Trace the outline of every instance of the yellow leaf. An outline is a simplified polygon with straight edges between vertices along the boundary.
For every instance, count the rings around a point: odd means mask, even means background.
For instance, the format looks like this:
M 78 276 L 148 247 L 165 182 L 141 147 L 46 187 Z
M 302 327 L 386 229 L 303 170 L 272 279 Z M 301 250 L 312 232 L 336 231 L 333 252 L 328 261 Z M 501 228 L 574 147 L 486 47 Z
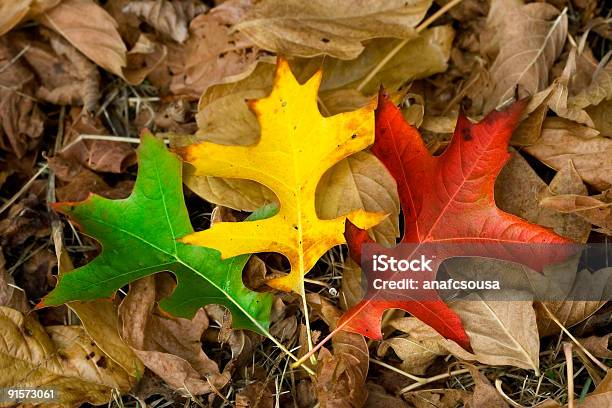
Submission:
M 240 254 L 263 252 L 279 252 L 287 257 L 292 268 L 288 275 L 269 281 L 270 286 L 304 295 L 303 277 L 326 251 L 334 246 L 345 242 L 343 234 L 346 215 L 330 220 L 318 219 L 315 208 L 315 191 L 320 179 L 327 170 L 342 159 L 367 147 L 374 142 L 374 103 L 357 110 L 323 118 L 317 107 L 317 94 L 321 78 L 320 70 L 303 85 L 298 83 L 285 60 L 279 59 L 272 91 L 268 97 L 251 102 L 250 106 L 257 116 L 261 130 L 261 137 L 257 143 L 247 146 L 230 146 L 204 142 L 178 150 L 184 159 L 195 167 L 195 174 L 231 178 L 243 178 L 256 181 L 271 189 L 277 196 L 281 206 L 278 214 L 268 219 L 238 223 L 220 222 L 209 229 L 186 236 L 180 241 L 218 249 L 226 259 Z M 347 215 L 363 228 L 369 228 L 381 221 L 384 216 L 359 210 Z

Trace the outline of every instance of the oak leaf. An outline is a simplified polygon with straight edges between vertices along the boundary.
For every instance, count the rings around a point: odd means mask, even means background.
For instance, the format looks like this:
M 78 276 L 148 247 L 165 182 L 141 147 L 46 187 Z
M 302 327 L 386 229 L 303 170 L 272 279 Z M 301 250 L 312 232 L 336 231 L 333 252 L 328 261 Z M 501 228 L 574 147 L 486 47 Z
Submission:
M 384 164 L 396 180 L 404 217 L 404 234 L 401 243 L 425 244 L 437 242 L 480 245 L 487 242 L 487 256 L 505 259 L 504 245 L 515 243 L 569 243 L 569 241 L 540 226 L 529 223 L 496 207 L 494 196 L 494 180 L 510 156 L 507 150 L 509 140 L 526 102 L 518 102 L 504 111 L 496 111 L 488 115 L 479 123 L 472 123 L 463 115 L 459 116 L 452 142 L 440 156 L 431 156 L 417 130 L 406 123 L 401 112 L 382 92 L 376 114 L 376 141 L 371 150 Z M 438 298 L 434 291 L 428 301 L 413 301 L 408 293 L 405 300 L 390 300 L 376 299 L 376 293 L 349 310 L 338 326 L 374 338 L 381 338 L 380 322 L 385 309 L 396 308 L 407 310 L 445 336 L 467 347 L 468 339 L 457 315 Z M 371 241 L 363 231 L 348 222 L 346 235 L 353 259 L 360 261 L 362 245 Z M 443 260 L 455 256 L 470 256 L 464 244 L 455 255 L 449 247 L 433 261 L 432 277 Z M 529 266 L 539 269 L 541 259 L 525 254 L 524 260 Z M 422 273 L 413 277 L 423 280 Z
M 221 260 L 218 252 L 212 249 L 185 245 L 176 241 L 179 237 L 193 232 L 182 195 L 181 164 L 179 158 L 165 150 L 163 143 L 145 132 L 139 152 L 139 170 L 133 193 L 125 200 L 110 200 L 94 195 L 80 203 L 56 203 L 53 208 L 68 215 L 102 244 L 102 253 L 91 262 L 73 271 L 60 275 L 56 288 L 43 299 L 41 306 L 56 305 L 77 300 L 90 300 L 111 296 L 121 287 L 128 283 L 157 272 L 170 271 L 177 275 L 178 285 L 172 295 L 159 303 L 167 311 L 183 317 L 192 317 L 201 306 L 210 303 L 220 304 L 232 311 L 234 327 L 247 328 L 266 335 L 272 299 L 269 294 L 257 293 L 246 288 L 242 282 L 242 270 L 248 259 L 247 255 L 237 258 Z M 259 215 L 269 215 L 272 211 L 268 208 L 260 211 Z
M 269 285 L 278 289 L 304 294 L 304 276 L 327 250 L 345 242 L 343 234 L 345 215 L 329 220 L 320 220 L 315 209 L 315 192 L 319 180 L 328 169 L 344 158 L 365 148 L 373 142 L 374 135 L 373 106 L 369 105 L 356 111 L 325 117 L 320 114 L 316 101 L 321 75 L 320 71 L 301 86 L 291 72 L 287 61 L 279 59 L 274 88 L 268 97 L 251 102 L 251 107 L 258 117 L 261 130 L 261 139 L 254 144 L 246 146 L 229 146 L 206 142 L 195 144 L 178 150 L 184 159 L 195 167 L 195 174 L 231 178 L 243 178 L 257 181 L 269 188 L 277 195 L 280 205 L 279 214 L 264 220 L 239 223 L 218 222 L 209 229 L 186 236 L 180 240 L 185 243 L 212 247 L 220 251 L 225 258 L 247 253 L 266 252 L 279 252 L 288 258 L 292 270 L 288 275 L 270 280 Z M 381 221 L 382 216 L 358 210 L 349 215 L 359 223 L 372 227 Z
M 336 1 L 316 0 L 306 2 L 298 0 L 264 0 L 256 3 L 251 10 L 235 28 L 251 37 L 260 47 L 285 55 L 307 57 L 325 54 L 342 59 L 353 59 L 359 55 L 363 49 L 362 41 L 374 38 L 388 37 L 401 38 L 411 38 L 417 35 L 415 27 L 425 15 L 431 4 L 431 0 L 395 0 L 358 2 L 347 0 Z

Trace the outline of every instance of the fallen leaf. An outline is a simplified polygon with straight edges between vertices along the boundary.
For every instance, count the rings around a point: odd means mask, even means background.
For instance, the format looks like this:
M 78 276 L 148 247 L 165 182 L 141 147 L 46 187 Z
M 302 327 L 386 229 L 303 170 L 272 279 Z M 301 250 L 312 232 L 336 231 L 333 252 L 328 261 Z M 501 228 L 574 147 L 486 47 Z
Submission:
M 562 118 L 549 117 L 545 120 L 540 137 L 534 144 L 524 147 L 525 151 L 556 170 L 560 170 L 571 160 L 576 170 L 585 182 L 602 191 L 612 188 L 612 139 L 601 137 L 596 130 L 574 123 Z
M 507 151 L 508 141 L 524 107 L 525 102 L 518 102 L 505 111 L 490 113 L 482 122 L 473 124 L 464 116 L 460 116 L 451 143 L 440 156 L 431 156 L 417 130 L 407 125 L 400 110 L 382 93 L 377 110 L 377 136 L 372 151 L 383 163 L 396 179 L 404 216 L 404 234 L 401 243 L 434 243 L 440 240 L 447 242 L 487 242 L 488 257 L 502 258 L 508 254 L 503 248 L 504 243 L 515 242 L 536 243 L 566 243 L 570 241 L 545 229 L 502 211 L 495 206 L 494 193 L 494 182 L 505 161 L 510 157 Z M 380 326 L 383 312 L 388 309 L 397 308 L 407 311 L 431 326 L 445 337 L 455 340 L 464 347 L 468 347 L 469 341 L 456 314 L 445 305 L 435 291 L 419 292 L 427 294 L 427 301 L 415 301 L 411 294 L 394 292 L 395 299 L 376 299 L 377 293 L 372 294 L 346 313 L 338 327 L 378 339 L 382 337 Z M 363 243 L 373 243 L 363 231 L 347 222 L 347 240 L 352 258 L 359 262 Z M 454 256 L 469 256 L 466 246 L 462 245 L 458 254 L 438 254 L 433 263 L 431 275 L 435 277 L 435 272 L 443 259 Z M 522 254 L 521 261 L 531 265 L 542 258 Z M 410 278 L 426 280 L 421 271 Z M 466 167 L 464 160 L 469 160 L 470 166 Z
M 159 32 L 171 38 L 177 42 L 182 43 L 189 37 L 188 24 L 196 14 L 201 14 L 208 10 L 206 5 L 199 4 L 194 1 L 178 2 L 173 2 L 166 0 L 146 0 L 142 1 L 131 1 L 123 7 L 122 12 L 134 14 L 139 17 L 153 27 Z
M 567 12 L 559 13 L 558 9 L 548 4 L 536 3 L 525 5 L 510 12 L 505 18 L 505 22 L 502 29 L 500 51 L 489 71 L 493 86 L 487 98 L 484 111 L 489 112 L 513 96 L 518 86 L 519 97 L 533 95 L 547 87 L 549 83 L 548 72 L 561 51 L 567 35 Z
M 24 56 L 41 81 L 41 86 L 36 89 L 36 97 L 52 103 L 62 105 L 84 105 L 86 112 L 94 112 L 97 106 L 100 95 L 99 87 L 100 83 L 100 77 L 96 66 L 59 35 L 46 29 L 44 35 L 49 36 L 50 46 L 43 42 L 27 40 L 18 44 L 30 47 Z
M 474 391 L 471 397 L 466 401 L 468 407 L 479 408 L 477 407 L 498 408 L 508 408 L 508 404 L 505 400 L 491 384 L 487 377 L 474 366 L 468 364 L 467 366 L 474 381 Z
M 64 0 L 54 8 L 46 11 L 39 17 L 41 23 L 60 34 L 87 57 L 106 70 L 119 76 L 123 76 L 123 69 L 127 64 L 127 49 L 117 30 L 117 23 L 103 8 L 91 0 Z
M 425 374 L 430 365 L 435 361 L 437 357 L 447 355 L 448 353 L 441 340 L 443 339 L 435 330 L 413 317 L 404 317 L 390 320 L 387 325 L 406 334 L 389 338 L 380 342 L 377 351 L 379 357 L 384 357 L 391 348 L 402 362 L 399 366 L 402 370 L 415 375 L 421 375 Z
M 57 5 L 61 0 L 10 0 L 0 3 L 0 36 L 5 34 L 18 24 L 40 13 Z
M 24 291 L 15 286 L 14 280 L 11 274 L 9 274 L 5 267 L 5 260 L 1 246 L 0 249 L 0 307 L 6 307 L 11 308 L 23 313 L 29 312 L 29 308 Z
M 399 234 L 399 200 L 395 183 L 393 179 L 376 157 L 366 152 L 358 152 L 335 165 L 326 172 L 318 183 L 315 202 L 317 213 L 322 219 L 333 219 L 360 209 L 371 212 L 387 213 L 388 217 L 372 229 L 372 236 L 377 242 L 387 245 L 395 244 L 397 238 Z
M 242 33 L 234 31 L 230 27 L 242 19 L 251 4 L 251 0 L 229 0 L 214 8 L 206 14 L 202 14 L 193 19 L 189 25 L 190 37 L 185 44 L 183 55 L 184 60 L 180 67 L 178 72 L 174 73 L 170 87 L 171 91 L 176 94 L 186 94 L 197 98 L 212 85 L 235 81 L 247 77 L 254 69 L 262 55 L 258 47 Z
M 609 113 L 612 109 L 612 100 L 606 100 L 595 106 L 591 106 L 586 109 L 587 112 L 593 121 L 596 129 L 601 132 L 601 134 L 606 136 L 612 139 L 612 119 Z
M 363 298 L 362 275 L 362 271 L 360 266 L 350 258 L 345 261 L 342 273 L 342 284 L 339 296 L 339 305 L 343 310 L 347 310 L 355 305 Z
M 229 380 L 228 376 L 220 373 L 217 364 L 204 353 L 200 339 L 210 324 L 206 312 L 200 308 L 191 320 L 171 317 L 163 314 L 156 310 L 155 302 L 158 297 L 165 296 L 163 286 L 169 284 L 163 282 L 172 282 L 172 278 L 166 276 L 165 278 L 149 276 L 131 284 L 128 294 L 121 303 L 119 310 L 122 337 L 132 348 L 134 352 L 147 367 L 160 377 L 175 390 L 184 389 L 194 395 L 206 394 L 223 387 Z
M 93 116 L 83 115 L 77 107 L 70 110 L 65 123 L 65 129 L 64 147 L 57 157 L 63 160 L 75 160 L 85 167 L 95 171 L 117 173 L 125 172 L 126 168 L 136 163 L 136 154 L 134 149 L 128 143 L 103 140 L 85 140 L 77 141 L 81 134 L 96 135 L 103 135 L 107 131 L 102 125 L 100 119 Z
M 609 334 L 602 336 L 593 336 L 586 338 L 582 339 L 578 339 L 579 343 L 587 350 L 596 357 L 608 359 L 612 358 L 612 350 L 610 350 L 610 343 L 612 336 L 611 332 Z
M 0 73 L 0 149 L 8 152 L 12 152 L 20 159 L 24 157 L 28 151 L 34 149 L 40 141 L 43 131 L 45 117 L 32 96 L 35 86 L 33 75 L 21 60 L 11 61 L 18 55 L 6 35 L 0 39 L 0 64 L 3 68 Z
M 58 402 L 64 406 L 77 406 L 85 402 L 100 405 L 112 400 L 112 390 L 116 389 L 122 392 L 128 392 L 134 383 L 132 378 L 118 365 L 107 357 L 91 340 L 81 326 L 53 326 L 44 328 L 33 318 L 6 307 L 0 307 L 0 367 L 8 368 L 0 379 L 0 386 L 9 387 L 18 384 L 22 387 L 45 387 L 57 390 Z
M 571 214 L 581 218 L 587 222 L 595 225 L 600 228 L 599 231 L 612 236 L 612 190 L 608 190 L 599 195 L 593 196 L 570 194 L 558 195 L 546 198 L 541 201 L 541 206 L 566 214 Z
M 368 408 L 387 408 L 391 407 L 398 408 L 412 408 L 405 401 L 400 398 L 393 395 L 387 393 L 383 387 L 379 385 L 374 383 L 368 382 L 367 385 L 368 393 L 368 397 L 366 401 L 364 406 Z
M 587 190 L 570 161 L 557 175 L 548 187 L 521 155 L 515 153 L 502 169 L 495 182 L 495 195 L 496 203 L 500 209 L 537 224 L 553 229 L 557 234 L 582 243 L 586 242 L 591 229 L 590 223 L 583 221 L 577 215 L 561 214 L 543 203 L 559 194 L 586 194 Z
M 612 99 L 612 63 L 608 62 L 604 67 L 598 67 L 590 84 L 586 88 L 581 90 L 578 94 L 570 98 L 570 104 L 579 108 L 584 108 L 595 105 L 599 105 L 602 101 L 606 101 Z
M 315 192 L 319 179 L 332 166 L 342 159 L 367 147 L 373 140 L 373 119 L 371 106 L 352 112 L 329 117 L 322 117 L 316 106 L 316 97 L 321 74 L 316 75 L 303 85 L 298 84 L 285 60 L 279 59 L 274 89 L 270 95 L 251 104 L 259 119 L 262 129 L 261 138 L 256 144 L 248 146 L 229 146 L 206 142 L 199 143 L 178 150 L 185 161 L 195 166 L 197 175 L 245 178 L 260 182 L 276 193 L 280 202 L 278 214 L 266 220 L 242 223 L 217 223 L 207 230 L 183 237 L 180 242 L 213 247 L 220 251 L 224 258 L 246 253 L 267 252 L 279 252 L 288 258 L 292 270 L 288 275 L 267 281 L 269 286 L 279 289 L 304 294 L 304 276 L 328 249 L 344 242 L 343 232 L 346 215 L 330 220 L 320 220 L 315 211 Z M 362 210 L 348 215 L 358 218 L 358 222 L 373 226 L 382 220 L 381 214 L 368 214 Z M 311 135 L 317 135 L 317 143 L 313 144 Z M 275 243 L 266 239 L 271 235 L 275 237 Z
M 322 407 L 350 407 L 361 406 L 367 397 L 367 391 L 365 385 L 369 364 L 369 356 L 367 344 L 363 336 L 354 333 L 340 332 L 332 339 L 333 349 L 333 355 L 329 350 L 322 348 L 318 356 L 317 373 L 315 388 L 318 400 Z M 307 299 L 314 313 L 324 320 L 331 330 L 335 329 L 342 312 L 331 303 L 317 294 L 308 294 Z
M 325 54 L 342 59 L 355 59 L 363 50 L 362 41 L 381 37 L 412 38 L 417 34 L 414 28 L 424 17 L 431 4 L 431 0 L 399 0 L 358 3 L 346 0 L 331 2 L 316 0 L 307 3 L 297 0 L 285 1 L 268 0 L 255 3 L 253 7 L 235 28 L 249 36 L 262 48 L 276 52 L 281 55 L 308 57 Z
M 454 302 L 450 305 L 452 310 L 460 317 L 470 340 L 470 344 L 474 352 L 470 353 L 452 341 L 444 340 L 445 347 L 454 355 L 459 358 L 470 361 L 477 361 L 484 364 L 497 365 L 506 365 L 533 370 L 539 375 L 539 344 L 538 327 L 536 323 L 536 314 L 530 301 L 504 301 L 488 300 L 482 296 L 474 293 L 467 296 L 466 300 Z
M 56 288 L 43 299 L 40 306 L 49 306 L 77 300 L 85 301 L 111 296 L 122 286 L 137 279 L 162 271 L 172 271 L 177 277 L 178 285 L 172 295 L 160 302 L 161 307 L 173 314 L 191 318 L 200 307 L 208 303 L 222 304 L 232 312 L 234 325 L 266 334 L 272 296 L 248 290 L 242 283 L 241 275 L 248 256 L 222 261 L 216 251 L 206 248 L 184 245 L 176 242 L 177 237 L 193 232 L 182 195 L 181 166 L 178 158 L 166 150 L 162 141 L 145 132 L 139 151 L 140 166 L 134 190 L 128 199 L 113 201 L 92 194 L 84 203 L 56 203 L 53 208 L 69 215 L 101 243 L 103 252 L 91 262 L 75 270 L 60 276 Z M 274 210 L 266 207 L 253 217 L 269 215 Z M 158 223 L 143 222 L 143 216 L 147 219 L 157 219 Z
M 106 198 L 117 199 L 127 198 L 130 194 L 133 188 L 134 184 L 132 180 L 123 180 L 117 183 L 112 187 L 107 184 L 104 179 L 75 160 L 57 156 L 48 159 L 49 168 L 52 169 L 56 178 L 56 187 L 55 191 L 56 197 L 59 201 L 81 201 L 87 199 L 90 193 L 98 194 Z
M 267 385 L 261 382 L 255 382 L 249 384 L 242 390 L 238 392 L 236 396 L 235 407 L 238 408 L 274 408 L 275 398 Z

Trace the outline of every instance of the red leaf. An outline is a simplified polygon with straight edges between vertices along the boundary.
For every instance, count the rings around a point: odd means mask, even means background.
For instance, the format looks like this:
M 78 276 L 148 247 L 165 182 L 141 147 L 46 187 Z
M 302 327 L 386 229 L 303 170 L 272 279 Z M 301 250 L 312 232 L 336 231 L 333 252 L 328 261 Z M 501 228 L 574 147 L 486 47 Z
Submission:
M 464 115 L 460 115 L 450 144 L 440 156 L 433 156 L 429 153 L 418 131 L 405 122 L 400 110 L 381 92 L 376 113 L 376 140 L 371 150 L 383 163 L 396 180 L 404 217 L 404 233 L 402 243 L 431 243 L 470 244 L 486 246 L 489 257 L 517 260 L 537 270 L 557 256 L 534 256 L 532 247 L 529 254 L 508 254 L 508 245 L 526 243 L 566 244 L 572 242 L 544 228 L 502 211 L 494 205 L 494 181 L 509 157 L 508 142 L 526 103 L 520 100 L 503 111 L 493 111 L 480 122 L 473 124 Z M 380 322 L 384 311 L 393 307 L 410 312 L 445 336 L 466 347 L 469 342 L 458 316 L 435 295 L 429 294 L 431 301 L 397 300 L 391 301 L 372 298 L 363 301 L 347 312 L 338 324 L 343 328 L 376 339 L 381 337 Z M 352 225 L 347 225 L 345 234 L 353 258 L 360 262 L 361 245 L 370 241 L 365 232 Z M 444 253 L 436 263 L 436 270 L 443 259 L 458 255 L 469 256 L 465 246 L 460 246 L 462 253 Z

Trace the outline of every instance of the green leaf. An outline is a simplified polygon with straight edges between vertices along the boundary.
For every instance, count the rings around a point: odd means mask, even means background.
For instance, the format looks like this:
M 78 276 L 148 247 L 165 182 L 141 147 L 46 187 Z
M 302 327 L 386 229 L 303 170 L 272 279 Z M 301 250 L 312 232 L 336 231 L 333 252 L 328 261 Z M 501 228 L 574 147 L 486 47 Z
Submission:
M 139 161 L 139 170 L 133 193 L 125 200 L 111 200 L 95 195 L 80 203 L 57 203 L 53 208 L 67 215 L 80 226 L 83 231 L 97 240 L 102 246 L 101 254 L 91 262 L 71 272 L 60 275 L 56 288 L 44 298 L 41 306 L 51 306 L 77 300 L 84 301 L 111 296 L 121 287 L 140 278 L 162 271 L 171 271 L 177 277 L 177 287 L 171 296 L 161 301 L 159 306 L 172 314 L 188 318 L 192 317 L 199 307 L 211 303 L 223 305 L 231 311 L 234 328 L 249 329 L 266 335 L 273 296 L 269 294 L 255 292 L 245 287 L 242 281 L 242 271 L 250 255 L 243 255 L 222 260 L 219 252 L 213 249 L 179 243 L 177 239 L 193 232 L 183 197 L 181 174 L 181 162 L 175 154 L 168 152 L 163 143 L 149 133 L 143 135 L 138 153 Z M 263 207 L 251 215 L 251 219 L 267 218 L 277 212 L 278 208 L 274 205 Z

